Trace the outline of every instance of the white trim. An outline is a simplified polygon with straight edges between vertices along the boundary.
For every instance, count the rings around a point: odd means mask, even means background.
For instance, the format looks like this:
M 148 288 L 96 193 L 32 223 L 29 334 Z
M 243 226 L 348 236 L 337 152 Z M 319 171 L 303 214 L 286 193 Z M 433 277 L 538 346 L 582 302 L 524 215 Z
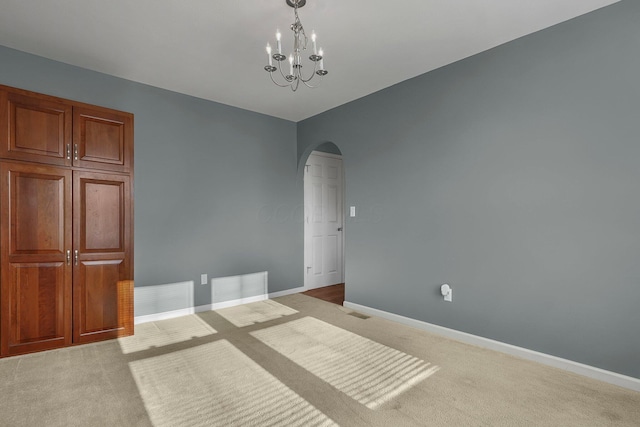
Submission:
M 192 307 L 188 308 L 146 315 L 135 316 L 134 321 L 134 325 L 156 321 L 163 320 L 189 315 L 195 313 L 195 309 Z
M 220 309 L 227 308 L 250 303 L 262 301 L 268 299 L 268 296 L 263 294 L 264 295 L 260 295 L 249 297 L 233 300 L 203 305 L 199 306 L 195 308 L 195 312 L 199 312 L 216 310 Z
M 200 312 L 216 310 L 265 300 L 279 297 L 302 292 L 305 290 L 304 287 L 299 287 L 291 289 L 267 294 L 264 294 L 251 297 L 204 305 L 182 309 L 146 315 L 136 316 L 134 320 L 134 324 L 139 324 L 180 317 Z
M 640 379 L 620 374 L 558 357 L 520 347 L 471 334 L 391 313 L 346 301 L 342 306 L 366 314 L 376 316 L 412 327 L 445 336 L 455 340 L 504 353 L 522 358 L 598 380 L 636 391 L 640 391 Z
M 297 287 L 299 288 L 295 288 L 287 290 L 271 293 L 270 292 L 268 296 L 270 300 L 271 299 L 275 298 L 289 295 L 299 293 L 306 291 L 307 290 L 303 287 Z
M 308 155 L 311 156 L 312 154 L 315 155 L 322 156 L 330 158 L 338 159 L 342 160 L 343 158 L 343 156 L 338 154 L 330 153 L 314 150 Z
M 180 317 L 200 312 L 209 311 L 255 302 L 262 301 L 268 299 L 268 296 L 263 294 L 257 296 L 233 300 L 223 302 L 192 307 L 147 315 L 136 316 L 134 320 L 134 324 L 138 324 Z

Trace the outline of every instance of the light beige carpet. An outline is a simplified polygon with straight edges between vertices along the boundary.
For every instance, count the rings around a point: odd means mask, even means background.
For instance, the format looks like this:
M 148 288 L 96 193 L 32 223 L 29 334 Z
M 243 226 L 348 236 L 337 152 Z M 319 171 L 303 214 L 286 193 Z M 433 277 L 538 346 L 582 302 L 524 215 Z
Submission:
M 233 324 L 238 327 L 243 327 L 266 322 L 277 319 L 281 317 L 288 316 L 298 313 L 297 311 L 273 300 L 267 300 L 248 304 L 216 310 L 217 313 Z
M 336 426 L 331 420 L 283 384 L 226 340 L 221 340 L 195 347 L 133 362 L 130 367 L 153 425 L 157 427 L 184 426 L 247 426 L 272 425 L 298 427 Z
M 311 373 L 370 409 L 375 409 L 436 372 L 438 368 L 398 350 L 385 346 L 312 317 L 306 317 L 301 319 L 253 332 L 251 334 Z
M 0 359 L 0 427 L 44 426 L 53 427 L 209 426 L 213 425 L 298 426 L 308 425 L 383 426 L 640 426 L 640 393 L 621 388 L 372 317 L 365 319 L 349 315 L 349 310 L 300 294 L 217 313 L 210 312 L 137 326 L 135 337 L 23 356 Z
M 124 354 L 127 354 L 183 342 L 193 339 L 215 334 L 217 332 L 213 328 L 197 316 L 184 316 L 167 321 L 151 322 L 138 325 L 135 328 L 135 334 L 132 336 L 120 338 L 119 343 Z

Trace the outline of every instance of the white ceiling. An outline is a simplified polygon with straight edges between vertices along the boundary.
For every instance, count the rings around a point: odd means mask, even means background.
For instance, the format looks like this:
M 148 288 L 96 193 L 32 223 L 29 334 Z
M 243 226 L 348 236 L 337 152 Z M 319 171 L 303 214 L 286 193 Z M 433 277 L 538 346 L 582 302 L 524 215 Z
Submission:
M 278 27 L 283 35 L 283 50 L 290 52 L 293 38 L 289 26 L 293 21 L 293 11 L 284 0 L 68 0 L 46 1 L 24 0 L 0 0 L 0 44 L 52 59 L 158 87 L 294 121 L 298 121 L 439 67 L 618 1 L 610 0 L 311 0 L 298 13 L 307 33 L 316 30 L 320 47 L 324 48 L 325 67 L 329 72 L 318 89 L 302 87 L 296 92 L 274 86 L 263 67 L 267 64 L 266 43 L 275 44 L 275 31 Z

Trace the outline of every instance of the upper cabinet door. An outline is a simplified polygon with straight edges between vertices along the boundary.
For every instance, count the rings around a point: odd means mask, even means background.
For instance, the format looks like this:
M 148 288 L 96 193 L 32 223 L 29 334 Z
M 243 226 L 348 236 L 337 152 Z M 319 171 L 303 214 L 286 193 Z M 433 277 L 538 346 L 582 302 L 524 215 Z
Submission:
M 56 101 L 54 98 L 31 95 L 26 92 L 14 92 L 0 89 L 0 158 L 22 160 L 61 166 L 70 166 L 72 151 L 71 143 L 72 127 L 72 108 L 70 104 Z
M 132 168 L 133 152 L 133 118 L 131 114 L 97 107 L 93 108 L 76 105 L 73 109 L 73 166 L 120 172 L 130 172 Z

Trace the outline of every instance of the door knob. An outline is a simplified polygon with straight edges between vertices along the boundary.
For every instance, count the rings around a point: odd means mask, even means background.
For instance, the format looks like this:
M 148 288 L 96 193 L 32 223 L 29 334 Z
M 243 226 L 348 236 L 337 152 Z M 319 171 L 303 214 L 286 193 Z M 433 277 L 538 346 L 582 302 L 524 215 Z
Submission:
M 339 231 L 343 231 L 343 227 L 340 227 L 336 230 Z

